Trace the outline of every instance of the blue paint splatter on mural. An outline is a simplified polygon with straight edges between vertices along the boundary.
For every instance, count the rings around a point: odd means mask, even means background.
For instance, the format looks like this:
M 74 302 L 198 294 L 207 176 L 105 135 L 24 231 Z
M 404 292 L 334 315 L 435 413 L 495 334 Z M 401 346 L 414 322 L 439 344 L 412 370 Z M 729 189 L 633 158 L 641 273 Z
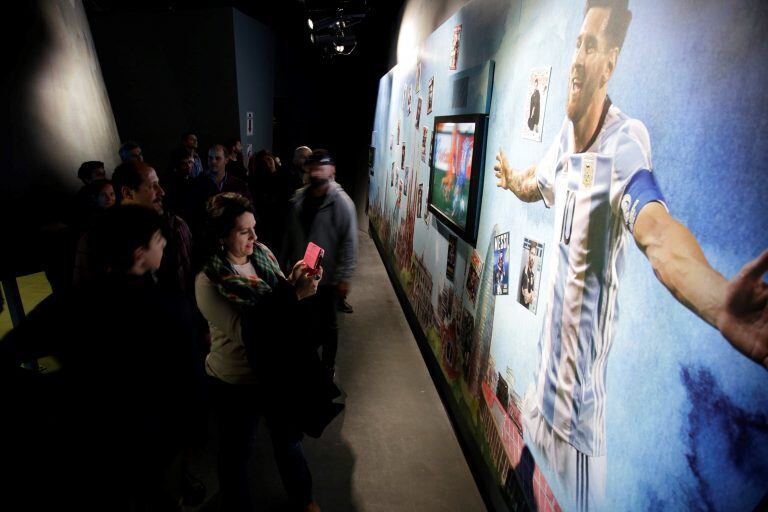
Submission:
M 768 460 L 764 457 L 756 457 L 756 452 L 765 447 L 768 442 L 768 419 L 765 414 L 750 412 L 738 406 L 723 390 L 711 371 L 707 368 L 682 366 L 680 376 L 691 405 L 684 433 L 687 447 L 685 456 L 697 489 L 689 489 L 686 496 L 690 510 L 719 510 L 723 508 L 716 498 L 723 498 L 720 490 L 732 477 L 757 482 L 768 482 Z M 722 467 L 729 467 L 735 474 L 726 476 L 722 472 Z M 727 457 L 727 461 L 714 460 L 718 455 Z

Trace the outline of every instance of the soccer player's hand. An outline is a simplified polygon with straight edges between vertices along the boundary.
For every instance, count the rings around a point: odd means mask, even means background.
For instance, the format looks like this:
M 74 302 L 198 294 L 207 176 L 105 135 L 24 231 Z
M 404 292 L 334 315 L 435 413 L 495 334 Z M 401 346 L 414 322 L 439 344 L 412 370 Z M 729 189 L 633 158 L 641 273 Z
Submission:
M 499 152 L 496 156 L 497 163 L 494 167 L 494 173 L 496 178 L 499 180 L 495 186 L 505 189 L 510 189 L 510 186 L 514 172 L 513 168 L 508 163 L 501 147 L 500 146 Z
M 723 309 L 718 316 L 717 325 L 723 335 L 740 351 L 754 361 L 768 369 L 768 285 L 762 278 L 768 270 L 768 250 L 765 250 L 759 257 L 745 265 L 727 284 Z

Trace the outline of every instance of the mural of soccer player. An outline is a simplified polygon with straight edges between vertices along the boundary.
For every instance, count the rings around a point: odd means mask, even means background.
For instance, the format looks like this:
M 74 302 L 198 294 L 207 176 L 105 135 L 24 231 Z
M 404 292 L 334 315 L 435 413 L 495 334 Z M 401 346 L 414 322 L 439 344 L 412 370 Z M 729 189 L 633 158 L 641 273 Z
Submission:
M 533 392 L 527 395 L 523 421 L 527 441 L 549 465 L 579 509 L 599 505 L 604 501 L 606 480 L 605 414 L 606 394 L 606 364 L 616 330 L 616 297 L 629 233 L 649 261 L 658 279 L 680 303 L 718 330 L 734 348 L 757 363 L 768 368 L 768 286 L 762 279 L 768 268 L 768 250 L 747 265 L 729 282 L 709 265 L 694 235 L 669 213 L 652 171 L 650 137 L 644 124 L 620 111 L 607 97 L 607 87 L 615 68 L 632 16 L 626 0 L 588 0 L 569 74 L 566 119 L 543 160 L 520 173 L 512 169 L 501 148 L 494 168 L 498 187 L 512 191 L 522 202 L 544 201 L 547 206 L 555 206 L 555 227 L 550 284 L 540 290 L 546 297 L 547 308 L 539 339 L 540 354 Z

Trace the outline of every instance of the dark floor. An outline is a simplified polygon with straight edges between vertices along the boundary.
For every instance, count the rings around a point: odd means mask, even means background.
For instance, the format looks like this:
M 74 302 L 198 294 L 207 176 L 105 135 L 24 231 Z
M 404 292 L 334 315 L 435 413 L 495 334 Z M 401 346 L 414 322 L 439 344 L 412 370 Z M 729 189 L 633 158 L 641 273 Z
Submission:
M 306 439 L 304 446 L 313 475 L 316 500 L 325 512 L 420 511 L 482 511 L 486 510 L 455 436 L 373 242 L 366 233 L 360 232 L 358 269 L 349 300 L 355 309 L 353 314 L 339 313 L 340 333 L 336 380 L 346 395 L 346 409 L 328 428 L 320 439 Z M 264 511 L 284 511 L 286 501 L 276 472 L 266 429 L 260 428 L 252 459 L 254 510 Z M 209 498 L 198 510 L 207 512 L 217 510 L 215 466 L 215 447 L 211 446 L 197 469 L 208 486 Z

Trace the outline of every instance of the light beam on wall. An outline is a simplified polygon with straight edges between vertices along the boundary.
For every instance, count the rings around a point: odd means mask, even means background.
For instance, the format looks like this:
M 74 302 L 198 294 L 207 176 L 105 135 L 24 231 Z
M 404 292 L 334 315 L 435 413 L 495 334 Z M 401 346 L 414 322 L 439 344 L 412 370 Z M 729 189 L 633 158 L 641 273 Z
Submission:
M 80 2 L 40 2 L 43 18 L 50 32 L 51 43 L 33 79 L 28 108 L 37 138 L 45 149 L 38 157 L 48 160 L 47 167 L 59 174 L 58 182 L 72 189 L 77 188 L 76 170 L 84 160 L 101 160 L 110 170 L 118 163 L 117 153 L 119 138 L 110 103 L 105 87 L 83 6 Z
M 397 64 L 411 64 L 416 62 L 419 49 L 428 36 L 449 17 L 470 0 L 408 0 L 404 9 L 397 44 Z

